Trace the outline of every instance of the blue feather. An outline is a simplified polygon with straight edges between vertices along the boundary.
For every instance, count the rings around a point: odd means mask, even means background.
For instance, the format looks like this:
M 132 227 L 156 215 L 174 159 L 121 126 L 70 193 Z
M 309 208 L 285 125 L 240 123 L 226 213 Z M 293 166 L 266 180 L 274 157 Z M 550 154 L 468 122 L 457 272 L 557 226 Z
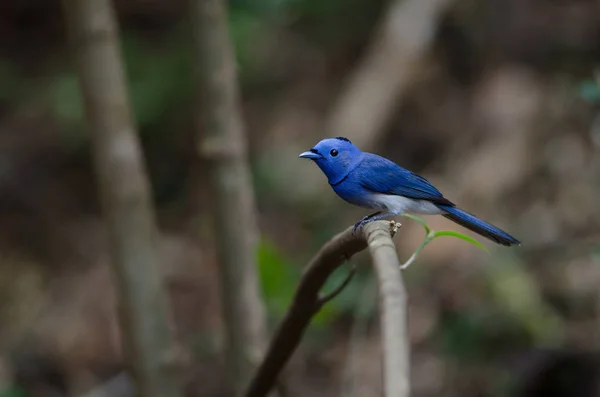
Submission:
M 448 213 L 442 215 L 443 216 L 470 230 L 490 239 L 500 244 L 508 246 L 513 245 L 521 245 L 520 241 L 519 241 L 505 232 L 494 226 L 484 221 L 469 213 L 454 206 L 442 205 L 437 206 Z
M 298 157 L 310 159 L 315 162 L 327 177 L 329 183 L 336 194 L 349 203 L 366 208 L 379 209 L 377 213 L 369 215 L 356 223 L 355 229 L 369 222 L 407 212 L 430 214 L 440 214 L 473 231 L 502 245 L 520 245 L 519 241 L 503 231 L 458 208 L 427 180 L 383 157 L 361 151 L 346 138 L 339 137 L 322 140 L 315 146 Z
M 429 181 L 387 159 L 377 155 L 369 153 L 364 153 L 362 163 L 353 171 L 359 175 L 360 184 L 367 190 L 378 193 L 398 195 L 414 199 L 418 199 L 430 201 L 434 203 L 453 205 L 450 201 L 443 197 L 440 191 L 433 186 Z

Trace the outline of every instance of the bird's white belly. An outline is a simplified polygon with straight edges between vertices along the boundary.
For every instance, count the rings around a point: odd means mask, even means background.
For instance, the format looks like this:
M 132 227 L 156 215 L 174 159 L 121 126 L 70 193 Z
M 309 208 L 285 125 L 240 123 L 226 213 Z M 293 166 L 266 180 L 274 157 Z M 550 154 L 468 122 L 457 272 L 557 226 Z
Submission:
M 373 194 L 370 199 L 373 208 L 394 212 L 399 214 L 404 213 L 410 213 L 430 215 L 435 215 L 445 213 L 432 203 L 428 201 L 424 200 L 413 199 L 401 196 L 381 194 Z

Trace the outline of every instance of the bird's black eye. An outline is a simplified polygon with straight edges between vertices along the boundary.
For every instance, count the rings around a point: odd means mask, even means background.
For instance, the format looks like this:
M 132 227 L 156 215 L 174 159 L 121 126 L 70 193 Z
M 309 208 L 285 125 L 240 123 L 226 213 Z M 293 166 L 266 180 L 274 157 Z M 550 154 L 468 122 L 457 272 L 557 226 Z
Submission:
M 330 152 L 330 154 L 332 157 L 336 157 L 338 155 L 338 151 L 336 149 L 332 149 Z

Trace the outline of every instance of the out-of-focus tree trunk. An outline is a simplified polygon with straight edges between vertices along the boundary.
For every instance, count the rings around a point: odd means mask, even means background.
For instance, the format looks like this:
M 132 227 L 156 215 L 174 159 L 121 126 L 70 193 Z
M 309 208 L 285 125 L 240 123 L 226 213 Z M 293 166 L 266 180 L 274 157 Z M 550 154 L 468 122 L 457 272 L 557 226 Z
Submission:
M 118 45 L 118 30 L 111 2 L 107 0 L 62 0 L 67 19 L 68 31 L 77 66 L 87 121 L 92 141 L 94 164 L 111 246 L 112 260 L 120 297 L 120 312 L 127 356 L 136 382 L 137 395 L 147 397 L 173 397 L 182 395 L 173 373 L 165 368 L 165 359 L 171 354 L 172 342 L 168 321 L 167 307 L 159 265 L 159 254 L 157 250 L 157 233 L 146 172 L 129 105 L 124 73 Z
M 197 154 L 209 162 L 213 197 L 215 206 L 213 213 L 217 244 L 225 325 L 227 330 L 228 361 L 231 378 L 236 395 L 240 394 L 252 375 L 262 356 L 267 341 L 265 311 L 260 295 L 255 256 L 258 233 L 250 171 L 247 162 L 247 144 L 241 116 L 234 55 L 228 32 L 225 0 L 193 0 L 193 11 L 196 39 L 196 50 L 202 121 L 202 134 L 198 133 Z

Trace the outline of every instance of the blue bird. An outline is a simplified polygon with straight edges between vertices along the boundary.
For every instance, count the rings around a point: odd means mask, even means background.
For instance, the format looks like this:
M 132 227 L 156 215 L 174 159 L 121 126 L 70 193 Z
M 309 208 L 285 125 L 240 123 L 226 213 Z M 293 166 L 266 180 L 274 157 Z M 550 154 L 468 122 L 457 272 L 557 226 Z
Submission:
M 518 240 L 496 227 L 457 207 L 445 197 L 427 180 L 385 158 L 374 154 L 361 151 L 345 137 L 323 139 L 310 150 L 300 154 L 299 158 L 306 158 L 315 162 L 328 179 L 330 185 L 337 195 L 347 202 L 358 206 L 377 210 L 377 212 L 364 217 L 354 225 L 353 231 L 360 230 L 366 223 L 405 213 L 433 215 L 439 214 L 503 246 L 522 245 Z

